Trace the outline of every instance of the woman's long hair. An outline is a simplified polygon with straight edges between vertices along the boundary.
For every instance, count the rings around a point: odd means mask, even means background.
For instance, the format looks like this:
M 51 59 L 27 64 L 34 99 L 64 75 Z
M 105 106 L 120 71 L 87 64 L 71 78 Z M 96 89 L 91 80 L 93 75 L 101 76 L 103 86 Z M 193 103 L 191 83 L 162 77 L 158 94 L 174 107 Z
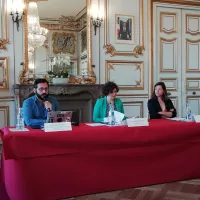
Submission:
M 154 89 L 152 94 L 152 98 L 157 98 L 157 96 L 155 94 L 155 90 L 156 86 L 160 85 L 164 91 L 162 98 L 165 102 L 168 98 L 166 86 L 164 82 L 159 82 L 155 84 Z

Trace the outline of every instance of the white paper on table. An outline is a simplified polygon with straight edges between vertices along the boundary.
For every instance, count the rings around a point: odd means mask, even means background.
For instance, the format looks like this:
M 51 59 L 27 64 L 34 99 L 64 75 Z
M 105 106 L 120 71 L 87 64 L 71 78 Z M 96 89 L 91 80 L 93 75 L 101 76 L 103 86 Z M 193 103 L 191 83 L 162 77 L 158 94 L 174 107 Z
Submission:
M 132 117 L 134 118 L 128 118 L 127 121 L 128 127 L 132 127 L 143 126 L 149 126 L 148 119 L 146 118 L 138 118 Z
M 178 121 L 185 122 L 191 122 L 195 120 L 189 120 L 185 118 L 182 118 L 176 117 L 174 118 L 166 118 L 166 119 L 174 121 Z
M 12 132 L 16 132 L 29 131 L 27 128 L 25 128 L 22 130 L 21 130 L 14 128 L 10 128 L 8 129 Z
M 86 123 L 86 125 L 94 127 L 99 126 L 105 126 L 105 124 L 99 123 Z
M 199 123 L 200 121 L 200 115 L 195 115 L 193 116 L 196 123 Z

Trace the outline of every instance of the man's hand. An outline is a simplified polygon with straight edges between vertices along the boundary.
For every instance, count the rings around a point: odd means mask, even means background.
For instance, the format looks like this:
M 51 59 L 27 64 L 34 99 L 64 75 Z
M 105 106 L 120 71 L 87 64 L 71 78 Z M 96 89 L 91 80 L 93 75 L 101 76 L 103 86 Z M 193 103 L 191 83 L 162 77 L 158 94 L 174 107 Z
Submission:
M 50 111 L 52 110 L 52 105 L 49 101 L 45 101 L 44 104 L 46 109 Z

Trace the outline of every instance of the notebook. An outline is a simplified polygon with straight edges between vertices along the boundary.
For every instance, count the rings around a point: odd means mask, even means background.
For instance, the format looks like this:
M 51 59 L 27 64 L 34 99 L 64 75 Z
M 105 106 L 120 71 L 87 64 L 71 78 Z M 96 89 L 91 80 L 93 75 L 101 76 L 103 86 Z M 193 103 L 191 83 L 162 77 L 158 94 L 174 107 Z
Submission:
M 48 111 L 47 117 L 47 121 L 48 123 L 63 122 L 71 122 L 72 116 L 73 111 L 50 111 L 49 113 Z

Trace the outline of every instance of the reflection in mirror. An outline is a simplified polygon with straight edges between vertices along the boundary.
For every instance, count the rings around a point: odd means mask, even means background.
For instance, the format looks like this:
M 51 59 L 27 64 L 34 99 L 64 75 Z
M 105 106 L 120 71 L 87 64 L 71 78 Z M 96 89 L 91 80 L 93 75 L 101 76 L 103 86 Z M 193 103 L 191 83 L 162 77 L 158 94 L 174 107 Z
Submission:
M 91 0 L 75 0 L 71 1 L 61 0 L 47 0 L 45 1 L 37 1 L 38 13 L 40 21 L 40 26 L 48 30 L 45 41 L 42 46 L 33 49 L 32 50 L 29 45 L 29 51 L 34 51 L 30 57 L 30 53 L 31 52 L 27 53 L 28 49 L 28 43 L 30 45 L 30 40 L 27 36 L 27 28 L 29 25 L 29 23 L 25 29 L 25 40 L 28 39 L 28 42 L 25 41 L 25 63 L 24 70 L 28 71 L 33 74 L 37 77 L 48 77 L 48 71 L 52 71 L 54 72 L 60 70 L 67 71 L 70 76 L 70 83 L 96 83 L 96 78 L 91 65 L 91 33 L 90 18 L 88 12 L 91 4 Z M 29 15 L 28 12 L 27 19 Z M 30 22 L 26 19 L 28 23 Z M 56 72 L 54 75 L 56 76 Z

